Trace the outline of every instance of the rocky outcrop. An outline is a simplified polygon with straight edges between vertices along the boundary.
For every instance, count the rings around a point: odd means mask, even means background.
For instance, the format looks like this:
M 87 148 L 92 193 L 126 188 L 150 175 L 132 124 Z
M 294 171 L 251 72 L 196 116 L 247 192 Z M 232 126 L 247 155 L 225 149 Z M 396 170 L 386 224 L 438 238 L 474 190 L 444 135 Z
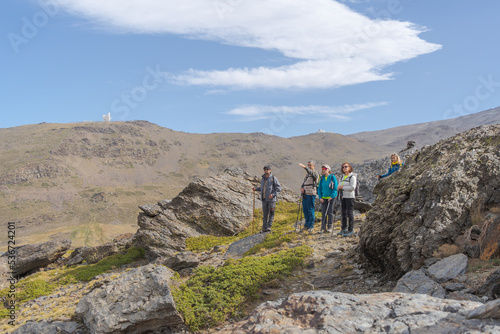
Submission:
M 77 334 L 90 334 L 83 325 L 75 322 L 50 321 L 46 321 L 36 322 L 31 321 L 27 322 L 16 330 L 11 333 L 14 334 Z
M 464 284 L 460 283 L 460 280 L 466 272 L 468 261 L 467 257 L 463 254 L 456 254 L 435 262 L 429 266 L 425 266 L 419 269 L 408 272 L 403 277 L 399 279 L 393 292 L 397 292 L 426 294 L 434 297 L 461 300 L 465 300 L 481 302 L 490 299 L 494 299 L 486 291 L 481 294 L 476 295 L 471 293 L 471 290 L 467 289 Z
M 433 257 L 433 253 L 443 244 L 454 244 L 468 232 L 473 225 L 479 225 L 483 236 L 485 217 L 490 207 L 497 207 L 500 202 L 500 125 L 492 125 L 479 127 L 446 140 L 441 141 L 435 145 L 426 147 L 410 156 L 402 170 L 380 182 L 375 188 L 376 198 L 373 209 L 368 212 L 366 221 L 360 231 L 359 251 L 366 264 L 373 268 L 381 270 L 394 277 L 399 277 L 411 270 L 418 270 L 426 259 Z
M 91 333 L 145 333 L 163 328 L 171 328 L 183 324 L 183 319 L 176 309 L 169 287 L 169 280 L 172 275 L 171 271 L 165 267 L 152 264 L 131 270 L 110 283 L 94 290 L 80 300 L 76 309 L 76 313 L 82 320 Z
M 255 309 L 247 319 L 224 328 L 216 333 L 222 334 L 273 333 L 389 333 L 474 333 L 484 332 L 495 333 L 500 331 L 500 322 L 498 315 L 499 306 L 493 303 L 486 308 L 480 303 L 468 301 L 445 300 L 422 294 L 389 293 L 358 295 L 326 291 L 314 291 L 294 294 L 284 299 L 262 304 Z
M 108 243 L 101 245 L 93 247 L 80 247 L 75 249 L 71 254 L 68 261 L 67 265 L 72 265 L 79 264 L 85 261 L 88 264 L 94 264 L 107 257 L 116 254 L 125 250 L 129 247 L 132 241 L 131 239 L 124 239 L 123 241 Z
M 71 241 L 67 239 L 60 240 L 50 241 L 44 243 L 23 245 L 17 248 L 16 249 L 15 259 L 16 263 L 12 270 L 19 275 L 22 275 L 34 269 L 46 266 L 52 263 L 61 257 L 71 247 Z M 8 257 L 7 252 L 1 256 L 3 258 Z
M 500 298 L 500 269 L 498 269 L 490 275 L 477 291 L 478 294 L 486 296 L 492 299 Z
M 144 205 L 140 207 L 143 212 L 139 215 L 138 222 L 140 228 L 135 235 L 135 243 L 146 250 L 146 256 L 150 261 L 159 257 L 172 256 L 177 252 L 184 250 L 186 246 L 185 242 L 187 238 L 207 234 L 222 236 L 232 236 L 244 230 L 251 220 L 253 212 L 253 195 L 252 188 L 259 180 L 245 172 L 235 169 L 228 169 L 218 175 L 209 177 L 192 182 L 176 197 L 171 202 L 163 201 L 157 204 Z
M 444 298 L 446 295 L 446 291 L 440 284 L 436 282 L 426 275 L 424 271 L 420 270 L 415 270 L 407 273 L 399 280 L 393 292 L 411 293 L 424 294 L 438 298 Z

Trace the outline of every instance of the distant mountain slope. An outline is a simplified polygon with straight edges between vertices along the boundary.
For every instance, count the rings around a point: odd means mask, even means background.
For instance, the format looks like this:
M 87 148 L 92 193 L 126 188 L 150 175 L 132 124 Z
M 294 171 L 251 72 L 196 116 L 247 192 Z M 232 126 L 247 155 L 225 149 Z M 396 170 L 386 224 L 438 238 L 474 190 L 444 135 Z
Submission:
M 327 162 L 336 171 L 342 162 L 360 163 L 366 160 L 378 159 L 405 148 L 408 140 L 415 140 L 417 147 L 433 143 L 467 129 L 481 125 L 500 123 L 500 107 L 479 113 L 449 120 L 425 123 L 372 132 L 366 132 L 345 136 L 333 133 L 317 133 L 289 138 L 284 138 L 257 133 L 248 134 L 234 133 L 194 134 L 178 132 L 144 121 L 102 123 L 92 122 L 65 124 L 39 124 L 0 129 L 0 215 L 4 221 L 17 221 L 16 244 L 32 243 L 47 240 L 55 235 L 72 238 L 74 246 L 101 244 L 124 232 L 136 232 L 138 205 L 173 198 L 192 180 L 214 174 L 228 167 L 239 167 L 254 175 L 261 175 L 264 164 L 270 164 L 281 183 L 297 191 L 305 173 L 298 163 L 313 159 L 320 165 Z M 0 233 L 0 251 L 5 249 L 8 236 Z
M 437 143 L 439 140 L 451 137 L 459 133 L 481 125 L 500 124 L 500 107 L 476 113 L 451 119 L 403 126 L 377 131 L 355 133 L 349 136 L 359 140 L 376 144 L 397 151 L 401 146 L 405 146 L 407 142 L 411 140 L 416 142 L 416 147 L 420 148 L 425 145 Z
M 297 164 L 312 159 L 335 166 L 345 161 L 361 162 L 366 159 L 373 159 L 388 154 L 387 150 L 366 142 L 361 143 L 357 139 L 332 133 L 317 133 L 299 137 L 285 138 L 258 133 L 250 134 L 229 133 L 207 134 L 192 134 L 173 131 L 145 121 L 128 122 L 92 122 L 68 124 L 40 124 L 0 129 L 0 215 L 7 221 L 18 221 L 17 243 L 21 244 L 47 240 L 54 234 L 74 239 L 74 246 L 100 244 L 123 232 L 136 232 L 138 205 L 174 197 L 193 179 L 216 173 L 228 167 L 239 167 L 255 175 L 261 175 L 264 164 L 270 164 L 281 183 L 298 190 L 305 172 Z M 7 235 L 0 235 L 0 249 L 5 248 Z

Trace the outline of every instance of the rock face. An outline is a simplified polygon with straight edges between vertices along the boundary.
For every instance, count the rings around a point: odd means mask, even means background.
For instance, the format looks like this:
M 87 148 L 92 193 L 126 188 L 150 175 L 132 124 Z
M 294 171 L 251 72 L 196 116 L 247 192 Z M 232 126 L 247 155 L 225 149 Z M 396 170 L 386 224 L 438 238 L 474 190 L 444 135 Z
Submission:
M 484 320 L 480 318 L 498 314 L 498 308 L 497 304 L 491 304 L 486 310 L 481 303 L 467 301 L 445 300 L 421 294 L 386 293 L 363 295 L 355 295 L 337 292 L 323 291 L 311 291 L 292 295 L 284 299 L 265 303 L 256 308 L 247 319 L 227 327 L 217 333 L 221 334 L 266 333 L 377 333 L 478 333 L 483 332 L 496 333 L 500 331 L 500 320 L 490 319 Z
M 185 242 L 187 238 L 207 234 L 222 236 L 232 236 L 242 231 L 252 220 L 253 200 L 253 193 L 252 189 L 260 180 L 241 170 L 228 169 L 220 174 L 195 181 L 191 183 L 176 197 L 171 202 L 163 201 L 157 204 L 141 206 L 142 212 L 137 219 L 140 227 L 135 236 L 135 243 L 146 250 L 146 257 L 151 261 L 159 257 L 172 256 L 177 252 L 184 250 L 186 246 Z M 260 201 L 256 200 L 256 208 L 260 207 Z
M 168 283 L 172 273 L 165 267 L 150 264 L 146 266 L 131 270 L 109 284 L 96 289 L 81 299 L 76 309 L 76 314 L 81 317 L 84 323 L 91 333 L 144 333 L 166 327 L 175 327 L 182 324 L 183 320 L 175 307 Z
M 433 253 L 442 245 L 455 243 L 460 247 L 458 240 L 465 237 L 473 225 L 478 225 L 482 230 L 481 235 L 485 234 L 483 223 L 489 207 L 498 207 L 500 203 L 500 131 L 500 124 L 476 128 L 418 151 L 408 158 L 402 170 L 378 183 L 374 190 L 377 196 L 372 210 L 368 212 L 366 222 L 361 228 L 359 250 L 368 265 L 388 273 L 394 277 L 399 277 L 411 270 L 419 269 L 426 259 L 433 257 Z

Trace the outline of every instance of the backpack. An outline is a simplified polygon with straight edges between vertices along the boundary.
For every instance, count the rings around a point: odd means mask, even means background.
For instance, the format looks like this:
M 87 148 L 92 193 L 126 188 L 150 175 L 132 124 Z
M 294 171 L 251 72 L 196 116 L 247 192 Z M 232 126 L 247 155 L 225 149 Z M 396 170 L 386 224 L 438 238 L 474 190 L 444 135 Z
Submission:
M 356 173 L 357 183 L 356 181 L 355 193 L 355 197 L 357 200 L 360 196 L 359 187 L 360 187 L 360 183 L 361 183 Z M 349 181 L 350 183 L 350 179 L 349 177 Z
M 358 176 L 357 178 L 357 174 L 351 173 L 356 176 L 357 180 L 356 185 L 354 190 L 355 192 L 355 199 L 357 199 L 359 200 L 361 196 L 359 191 L 359 187 L 361 182 L 360 183 Z M 352 176 L 352 175 L 347 179 L 345 179 L 349 182 L 349 184 Z

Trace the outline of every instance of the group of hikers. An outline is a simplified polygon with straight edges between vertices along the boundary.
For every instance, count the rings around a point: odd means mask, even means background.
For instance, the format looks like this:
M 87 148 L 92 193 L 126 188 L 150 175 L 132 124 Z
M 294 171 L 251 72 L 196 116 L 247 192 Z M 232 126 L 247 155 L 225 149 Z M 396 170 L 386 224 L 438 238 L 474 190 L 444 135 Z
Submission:
M 354 234 L 354 203 L 356 196 L 357 176 L 353 171 L 353 167 L 348 163 L 341 164 L 341 176 L 337 179 L 333 173 L 330 166 L 326 164 L 321 166 L 321 176 L 315 169 L 315 162 L 311 160 L 306 165 L 299 163 L 300 167 L 304 168 L 306 174 L 300 189 L 301 193 L 303 214 L 305 219 L 303 229 L 313 233 L 315 220 L 315 204 L 317 195 L 321 204 L 322 219 L 320 233 L 331 232 L 333 227 L 334 206 L 336 198 L 340 203 L 341 211 L 341 230 L 337 234 L 338 236 L 347 237 Z M 276 205 L 277 195 L 281 190 L 281 186 L 278 180 L 272 173 L 271 166 L 267 165 L 263 167 L 264 173 L 259 187 L 254 187 L 253 190 L 261 193 L 263 216 L 263 224 L 261 232 L 270 232 L 272 227 Z M 375 176 L 380 179 L 388 176 L 398 171 L 403 164 L 398 154 L 395 153 L 391 155 L 391 165 L 387 173 L 383 175 Z

